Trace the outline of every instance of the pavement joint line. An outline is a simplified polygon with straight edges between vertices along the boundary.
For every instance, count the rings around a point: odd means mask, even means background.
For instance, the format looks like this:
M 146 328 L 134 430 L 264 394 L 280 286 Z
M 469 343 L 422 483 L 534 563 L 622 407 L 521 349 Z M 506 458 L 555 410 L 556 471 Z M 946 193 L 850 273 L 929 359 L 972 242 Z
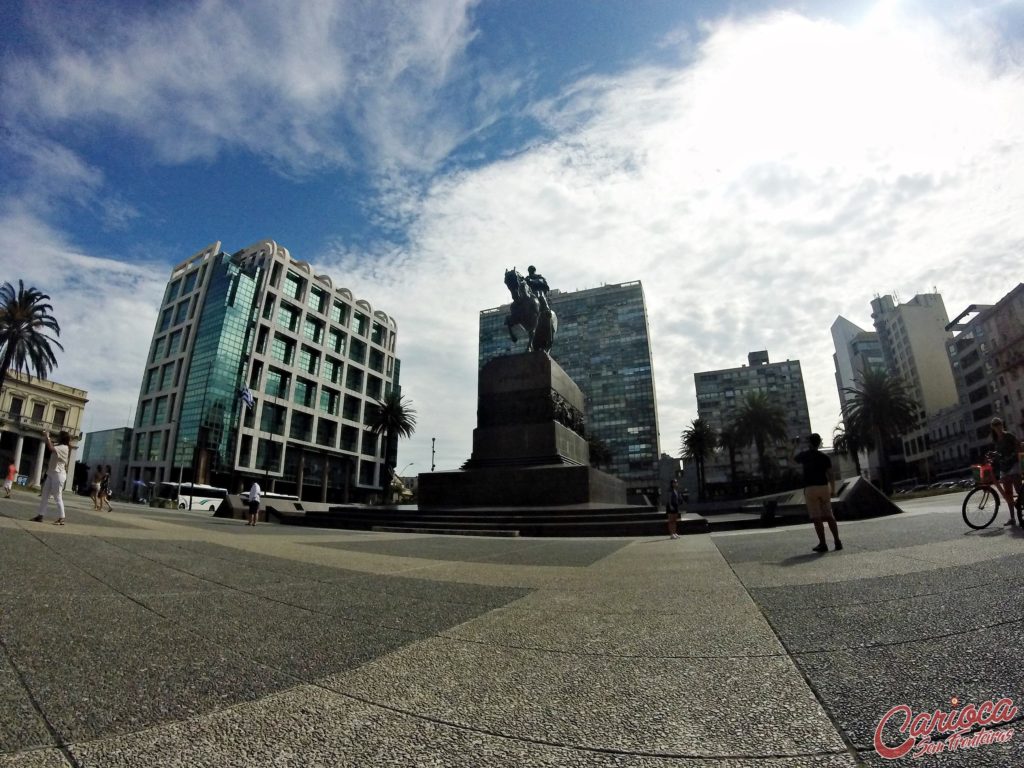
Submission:
M 80 764 L 63 741 L 31 689 L 21 669 L 10 652 L 4 639 L 0 635 L 0 648 L 14 672 L 28 699 L 52 739 L 52 745 L 42 746 L 33 751 L 40 751 L 55 748 L 60 751 L 73 768 L 80 768 Z
M 847 751 L 858 764 L 862 764 L 858 748 L 820 692 L 780 634 L 775 624 L 765 612 L 747 588 L 748 599 L 752 600 L 766 622 L 795 669 L 801 677 L 822 710 L 833 726 L 838 736 L 847 746 Z M 733 566 L 732 562 L 720 551 L 723 560 L 732 572 L 735 579 L 746 589 L 745 585 Z
M 202 576 L 124 547 L 112 540 L 96 536 L 101 541 L 132 555 L 177 572 L 258 598 L 263 598 L 294 607 L 303 607 L 271 598 Z M 209 553 L 200 552 L 189 548 L 178 542 L 173 546 L 187 553 L 238 566 L 252 567 L 236 559 Z M 386 589 L 371 590 L 363 587 L 344 585 L 351 591 L 373 595 L 384 594 L 398 597 L 402 596 Z M 304 577 L 303 580 L 315 584 L 330 586 L 340 586 L 339 582 Z M 469 601 L 448 600 L 450 604 L 477 607 L 482 604 Z M 265 568 L 264 572 L 285 576 L 293 575 L 273 568 Z M 342 570 L 351 573 L 363 573 L 340 568 Z M 416 602 L 424 602 L 415 598 L 408 598 Z M 267 557 L 281 557 L 260 553 Z M 520 589 L 536 589 L 524 587 L 512 587 Z M 383 575 L 394 576 L 389 572 Z M 225 548 L 234 549 L 225 544 Z M 366 626 L 378 626 L 370 623 Z M 311 610 L 312 613 L 321 613 Z M 329 568 L 334 566 L 322 566 Z
M 805 656 L 842 651 L 895 647 L 948 638 L 965 636 L 990 629 L 1024 623 L 1024 618 L 1010 620 L 978 626 L 965 630 L 889 642 L 883 642 L 854 646 L 843 646 L 826 649 L 818 649 L 799 651 L 791 651 L 787 648 L 789 655 L 795 657 L 799 655 Z
M 840 755 L 844 752 L 823 750 L 811 752 L 750 754 L 741 753 L 729 754 L 696 754 L 677 752 L 646 750 L 630 750 L 572 744 L 567 742 L 510 734 L 496 730 L 459 723 L 433 716 L 414 712 L 319 683 L 311 683 L 311 685 L 332 694 L 340 695 L 364 704 L 405 716 L 460 730 L 524 743 L 528 743 L 590 753 L 637 757 L 676 758 L 709 761 L 717 761 L 735 759 L 781 759 L 805 757 L 824 757 Z

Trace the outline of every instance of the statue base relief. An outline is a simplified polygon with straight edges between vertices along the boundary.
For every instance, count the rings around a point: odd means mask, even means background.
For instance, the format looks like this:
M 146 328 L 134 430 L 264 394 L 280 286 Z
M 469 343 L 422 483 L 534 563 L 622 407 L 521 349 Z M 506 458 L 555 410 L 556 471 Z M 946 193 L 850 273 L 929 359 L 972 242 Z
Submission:
M 473 434 L 473 454 L 461 471 L 422 473 L 418 479 L 418 502 L 420 507 L 551 506 L 594 503 L 626 504 L 626 485 L 618 478 L 589 466 L 589 449 L 585 436 L 585 401 L 581 390 L 555 361 L 543 351 L 499 357 L 487 363 L 479 374 L 477 426 Z

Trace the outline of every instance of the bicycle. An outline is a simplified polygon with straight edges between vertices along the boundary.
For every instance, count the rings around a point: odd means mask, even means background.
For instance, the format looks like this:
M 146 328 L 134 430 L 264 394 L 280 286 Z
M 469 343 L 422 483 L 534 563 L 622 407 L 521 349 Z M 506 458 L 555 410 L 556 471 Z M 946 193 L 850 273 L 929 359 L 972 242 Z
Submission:
M 1002 500 L 1000 492 L 997 486 L 993 463 L 994 454 L 986 454 L 986 463 L 971 466 L 975 484 L 965 497 L 962 506 L 962 515 L 965 523 L 972 529 L 979 530 L 988 527 L 997 517 Z M 1024 499 L 1019 493 L 1014 504 L 1018 523 L 1024 528 Z

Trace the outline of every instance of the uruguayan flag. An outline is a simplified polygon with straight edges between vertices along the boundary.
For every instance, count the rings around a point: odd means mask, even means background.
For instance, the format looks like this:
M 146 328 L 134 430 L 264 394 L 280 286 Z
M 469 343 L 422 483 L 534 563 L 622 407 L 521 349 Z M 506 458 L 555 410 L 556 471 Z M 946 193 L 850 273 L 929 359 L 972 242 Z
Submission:
M 254 398 L 252 393 L 248 387 L 244 386 L 240 391 L 241 398 L 247 408 L 251 410 L 254 406 Z

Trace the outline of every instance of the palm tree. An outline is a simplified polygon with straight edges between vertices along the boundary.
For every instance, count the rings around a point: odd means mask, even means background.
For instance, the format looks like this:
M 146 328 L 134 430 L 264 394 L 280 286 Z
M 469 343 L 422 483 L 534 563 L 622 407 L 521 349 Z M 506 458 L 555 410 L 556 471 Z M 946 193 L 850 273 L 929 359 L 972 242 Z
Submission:
M 712 454 L 716 441 L 716 435 L 714 429 L 703 419 L 698 418 L 691 421 L 691 426 L 684 430 L 681 436 L 683 458 L 694 462 L 697 470 L 698 496 L 703 499 L 705 491 L 705 478 L 704 467 L 706 459 Z
M 52 307 L 47 301 L 51 298 L 33 287 L 25 289 L 23 281 L 19 280 L 17 291 L 10 282 L 0 285 L 0 392 L 3 387 L 9 369 L 44 379 L 57 364 L 51 344 L 63 352 L 63 346 L 54 338 L 60 335 L 60 326 L 51 314 Z
M 846 430 L 845 426 L 841 423 L 836 425 L 833 431 L 833 448 L 836 453 L 852 458 L 855 464 L 857 475 L 861 476 L 860 451 L 870 446 L 862 444 L 857 435 Z
M 878 451 L 883 491 L 888 492 L 889 488 L 887 444 L 917 427 L 918 421 L 918 405 L 911 395 L 902 379 L 889 375 L 886 371 L 868 369 L 862 376 L 860 381 L 853 387 L 844 388 L 842 392 L 851 396 L 847 407 L 845 424 L 847 433 L 856 437 L 860 445 L 872 446 Z
M 728 452 L 730 469 L 730 480 L 732 485 L 736 486 L 736 457 L 737 451 L 743 446 L 735 423 L 729 423 L 719 431 L 717 445 Z
M 393 389 L 385 395 L 384 399 L 368 406 L 366 424 L 370 432 L 384 438 L 384 467 L 392 471 L 395 465 L 393 459 L 389 454 L 392 439 L 398 437 L 410 437 L 415 431 L 416 420 L 415 411 L 399 393 L 397 389 Z M 381 487 L 385 488 L 385 478 L 382 472 Z
M 766 452 L 767 443 L 787 438 L 786 416 L 783 408 L 762 392 L 752 392 L 747 394 L 738 412 L 734 423 L 742 445 L 749 445 L 752 441 L 756 448 L 762 480 L 767 480 L 771 472 L 770 460 Z

